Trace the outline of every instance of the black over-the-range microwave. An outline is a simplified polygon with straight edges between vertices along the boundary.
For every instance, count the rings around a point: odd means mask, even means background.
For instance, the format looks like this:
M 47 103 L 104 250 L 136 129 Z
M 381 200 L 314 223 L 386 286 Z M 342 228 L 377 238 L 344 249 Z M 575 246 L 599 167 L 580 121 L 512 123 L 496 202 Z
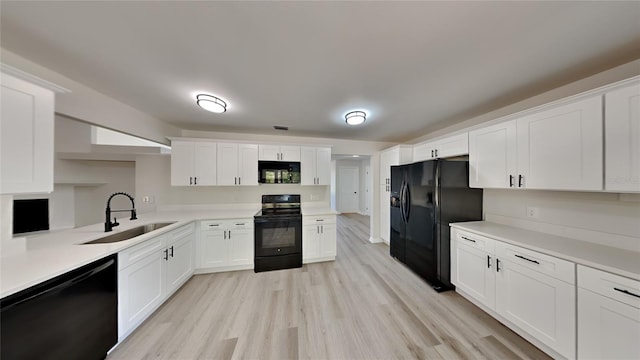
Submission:
M 268 161 L 258 161 L 258 179 L 259 183 L 270 184 L 280 184 L 284 183 L 293 184 L 300 184 L 300 162 L 290 162 Z

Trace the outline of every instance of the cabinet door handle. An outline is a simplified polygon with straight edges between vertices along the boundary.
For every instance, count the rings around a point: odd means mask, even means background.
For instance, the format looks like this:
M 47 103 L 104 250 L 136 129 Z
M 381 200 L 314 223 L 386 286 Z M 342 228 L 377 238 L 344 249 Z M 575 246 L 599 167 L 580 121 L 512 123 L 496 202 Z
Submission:
M 514 186 L 514 177 L 513 175 L 509 175 L 509 186 L 512 187 Z
M 500 260 L 498 259 L 496 259 L 496 271 L 499 272 L 500 272 Z
M 518 178 L 518 187 L 522 187 L 523 185 L 523 178 L 524 178 L 520 173 L 518 176 L 519 180 Z
M 324 227 L 325 226 L 321 225 L 321 234 L 325 233 L 324 232 Z
M 462 239 L 475 243 L 476 243 L 476 240 L 467 238 L 468 237 L 461 236 Z
M 197 185 L 197 177 L 194 177 L 194 185 Z
M 190 177 L 190 185 L 193 185 L 193 179 L 194 178 Z
M 514 256 L 521 259 L 525 260 L 529 262 L 534 263 L 539 265 L 540 263 L 538 261 L 530 259 L 520 255 L 516 254 Z
M 324 221 L 324 219 L 316 219 L 317 223 L 318 222 Z
M 241 177 L 238 177 L 238 185 L 241 185 Z
M 228 233 L 228 238 L 231 239 L 231 230 L 229 230 Z
M 237 185 L 237 177 L 234 177 L 234 185 Z
M 433 159 L 434 155 L 434 150 L 431 150 L 431 156 Z
M 244 223 L 237 223 L 234 225 L 239 226 L 243 226 L 246 224 Z
M 228 231 L 224 230 L 224 239 L 227 239 L 227 232 Z
M 491 256 L 489 255 L 487 255 L 487 267 L 490 268 L 491 268 Z
M 438 149 L 435 149 L 435 156 L 438 157 Z
M 640 298 L 640 295 L 633 293 L 625 289 L 614 288 L 614 290 L 615 290 L 622 293 L 639 298 Z
M 167 261 L 168 259 L 168 249 L 165 249 L 164 252 L 164 260 Z
M 170 248 L 170 257 L 174 257 L 174 248 L 172 245 Z

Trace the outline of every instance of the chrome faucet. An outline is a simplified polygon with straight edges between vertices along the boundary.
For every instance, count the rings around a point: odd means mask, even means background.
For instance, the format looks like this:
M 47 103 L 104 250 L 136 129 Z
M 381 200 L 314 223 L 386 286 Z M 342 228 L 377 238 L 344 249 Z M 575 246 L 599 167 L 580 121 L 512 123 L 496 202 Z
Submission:
M 131 211 L 131 215 L 130 220 L 137 220 L 134 198 L 130 195 L 126 193 L 122 192 L 116 192 L 109 197 L 107 202 L 105 215 L 106 214 L 105 228 L 105 232 L 109 232 L 112 231 L 112 228 L 119 225 L 119 224 L 114 216 L 113 224 L 110 219 L 111 217 L 111 212 L 118 212 Z M 111 199 L 118 195 L 122 195 L 128 197 L 130 200 L 132 205 L 132 209 L 118 210 L 110 210 L 110 203 Z

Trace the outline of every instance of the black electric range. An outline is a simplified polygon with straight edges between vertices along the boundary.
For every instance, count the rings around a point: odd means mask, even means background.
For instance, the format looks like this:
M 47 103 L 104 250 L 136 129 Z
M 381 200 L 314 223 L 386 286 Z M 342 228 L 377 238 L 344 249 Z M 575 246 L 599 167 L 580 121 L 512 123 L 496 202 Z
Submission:
M 302 267 L 302 217 L 300 205 L 300 195 L 292 195 L 262 195 L 262 209 L 254 216 L 255 244 L 254 272 L 258 272 Z

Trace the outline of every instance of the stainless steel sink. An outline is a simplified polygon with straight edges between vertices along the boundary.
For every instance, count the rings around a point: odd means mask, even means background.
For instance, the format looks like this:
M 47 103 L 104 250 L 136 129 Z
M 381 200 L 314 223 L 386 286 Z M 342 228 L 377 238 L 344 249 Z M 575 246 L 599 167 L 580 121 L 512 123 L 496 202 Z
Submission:
M 164 222 L 162 223 L 154 223 L 136 227 L 131 229 L 116 233 L 84 243 L 82 244 L 98 244 L 118 242 L 131 239 L 138 236 L 145 234 L 164 227 L 176 223 L 174 222 Z

